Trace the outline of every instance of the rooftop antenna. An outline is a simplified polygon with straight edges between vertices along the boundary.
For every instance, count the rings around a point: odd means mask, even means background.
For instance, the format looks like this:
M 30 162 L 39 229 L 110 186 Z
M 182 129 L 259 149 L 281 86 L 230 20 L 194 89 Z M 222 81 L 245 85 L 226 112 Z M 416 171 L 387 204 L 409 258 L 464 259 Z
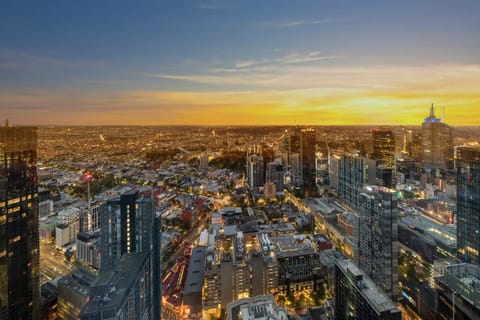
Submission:
M 434 105 L 432 102 L 430 110 L 430 118 L 434 118 L 435 117 L 434 112 Z
M 8 127 L 9 126 L 9 122 L 8 118 L 6 119 L 5 120 L 5 127 Z

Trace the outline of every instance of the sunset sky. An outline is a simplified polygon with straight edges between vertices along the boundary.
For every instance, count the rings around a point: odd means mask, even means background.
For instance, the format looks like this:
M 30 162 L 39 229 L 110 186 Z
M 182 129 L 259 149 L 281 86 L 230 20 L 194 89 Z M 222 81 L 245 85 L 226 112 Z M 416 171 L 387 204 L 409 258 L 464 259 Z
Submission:
M 103 125 L 147 125 L 180 124 L 218 125 L 329 124 L 420 124 L 431 103 L 446 107 L 446 122 L 452 125 L 480 125 L 480 0 L 408 0 L 404 1 L 284 0 L 259 1 L 255 0 L 89 1 L 18 1 L 0 2 L 0 118 L 7 118 L 14 124 Z

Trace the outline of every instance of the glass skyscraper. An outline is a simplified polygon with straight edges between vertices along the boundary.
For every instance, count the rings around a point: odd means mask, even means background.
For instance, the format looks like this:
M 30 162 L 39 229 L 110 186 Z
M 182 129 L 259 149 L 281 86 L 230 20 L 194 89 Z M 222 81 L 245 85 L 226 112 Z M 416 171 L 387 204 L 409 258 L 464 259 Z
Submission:
M 40 297 L 39 292 L 39 250 L 37 166 L 37 130 L 33 127 L 6 127 L 0 127 L 0 276 L 0 319 L 38 319 L 38 314 Z
M 480 244 L 480 147 L 458 147 L 457 152 L 457 244 L 458 252 L 460 260 L 470 262 L 480 266 L 480 258 L 479 254 Z

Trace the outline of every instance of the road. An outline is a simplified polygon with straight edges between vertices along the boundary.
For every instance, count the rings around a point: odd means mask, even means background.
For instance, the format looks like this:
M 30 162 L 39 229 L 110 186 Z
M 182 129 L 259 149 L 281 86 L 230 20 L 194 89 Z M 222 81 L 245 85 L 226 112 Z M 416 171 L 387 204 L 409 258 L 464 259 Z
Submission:
M 166 274 L 167 270 L 167 266 L 173 262 L 174 262 L 183 254 L 185 249 L 185 245 L 183 245 L 187 242 L 191 243 L 198 239 L 199 236 L 202 230 L 204 229 L 205 223 L 210 216 L 210 212 L 207 212 L 198 222 L 198 223 L 193 229 L 178 246 L 177 250 L 173 253 L 167 261 L 162 264 L 162 274 Z
M 54 245 L 40 242 L 40 263 L 41 281 L 41 285 L 59 276 L 67 275 L 73 269 L 70 263 L 65 262 L 65 258 L 63 252 L 57 250 Z

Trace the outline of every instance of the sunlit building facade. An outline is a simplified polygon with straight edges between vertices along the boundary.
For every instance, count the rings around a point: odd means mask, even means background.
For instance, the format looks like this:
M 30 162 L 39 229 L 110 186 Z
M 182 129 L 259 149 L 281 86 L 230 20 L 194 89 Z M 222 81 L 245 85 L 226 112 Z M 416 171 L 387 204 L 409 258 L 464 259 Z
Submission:
M 429 116 L 425 118 L 422 124 L 422 134 L 421 138 L 422 152 L 422 166 L 430 168 L 437 168 L 446 169 L 453 166 L 453 147 L 452 130 L 442 119 L 435 116 L 435 110 L 432 103 Z

